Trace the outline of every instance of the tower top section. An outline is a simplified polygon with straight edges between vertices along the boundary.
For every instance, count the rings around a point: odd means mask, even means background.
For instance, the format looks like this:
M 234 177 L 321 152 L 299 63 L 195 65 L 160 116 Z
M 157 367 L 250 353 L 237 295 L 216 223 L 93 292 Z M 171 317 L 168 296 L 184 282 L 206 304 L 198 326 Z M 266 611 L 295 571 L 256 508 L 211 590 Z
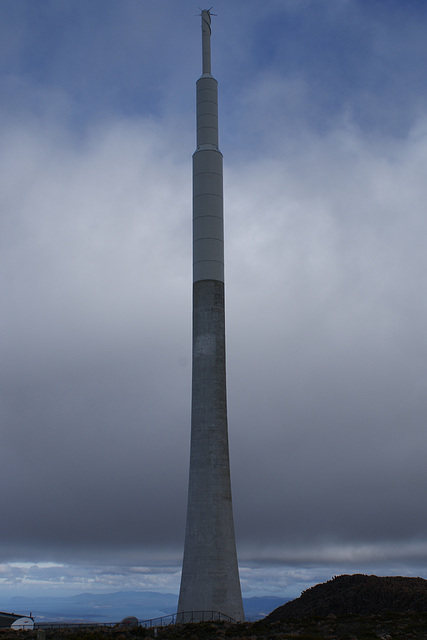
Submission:
M 201 13 L 202 39 L 202 71 L 203 75 L 211 75 L 211 47 L 210 43 L 211 33 L 211 15 L 214 15 L 210 13 L 211 9 L 204 9 Z

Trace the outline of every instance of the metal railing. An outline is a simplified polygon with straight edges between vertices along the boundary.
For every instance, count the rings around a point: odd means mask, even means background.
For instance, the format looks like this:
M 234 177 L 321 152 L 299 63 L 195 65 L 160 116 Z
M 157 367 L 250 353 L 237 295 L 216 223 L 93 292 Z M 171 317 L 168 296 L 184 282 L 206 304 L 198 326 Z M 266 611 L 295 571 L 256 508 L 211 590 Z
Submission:
M 220 612 L 214 611 L 189 611 L 170 614 L 150 619 L 139 621 L 134 626 L 148 628 L 163 627 L 171 625 L 180 624 L 204 622 L 217 622 L 222 621 L 234 623 L 237 622 L 229 616 Z M 133 625 L 122 621 L 120 622 L 92 622 L 66 623 L 44 622 L 34 624 L 34 629 L 53 630 L 58 630 L 107 627 L 130 627 Z
M 190 611 L 188 612 L 181 612 L 172 614 L 149 620 L 139 622 L 139 626 L 143 626 L 147 628 L 162 626 L 167 626 L 173 624 L 180 624 L 198 622 L 206 622 L 223 621 L 235 623 L 236 621 L 227 615 L 217 611 Z
M 58 630 L 75 629 L 90 628 L 109 627 L 113 627 L 122 623 L 107 622 L 103 623 L 91 622 L 81 622 L 77 623 L 71 622 L 36 622 L 34 625 L 34 629 L 39 630 Z

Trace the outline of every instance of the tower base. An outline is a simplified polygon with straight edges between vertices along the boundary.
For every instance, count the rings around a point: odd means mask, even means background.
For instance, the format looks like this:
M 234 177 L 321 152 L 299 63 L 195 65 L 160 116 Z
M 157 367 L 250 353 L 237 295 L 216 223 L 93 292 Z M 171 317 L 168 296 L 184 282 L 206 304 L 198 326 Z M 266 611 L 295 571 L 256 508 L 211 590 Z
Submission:
M 185 617 L 202 620 L 210 612 L 217 612 L 235 621 L 243 621 L 244 615 L 238 569 L 232 507 L 229 456 L 226 393 L 224 287 L 222 282 L 215 280 L 202 280 L 194 283 L 193 294 L 193 374 L 190 470 L 185 547 L 178 610 Z

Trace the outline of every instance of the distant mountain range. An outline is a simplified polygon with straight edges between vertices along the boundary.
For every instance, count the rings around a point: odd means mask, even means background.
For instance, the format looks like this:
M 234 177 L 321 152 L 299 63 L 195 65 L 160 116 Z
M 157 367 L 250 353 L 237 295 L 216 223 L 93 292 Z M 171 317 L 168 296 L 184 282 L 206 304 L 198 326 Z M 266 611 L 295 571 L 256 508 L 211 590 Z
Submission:
M 125 591 L 113 593 L 83 593 L 75 596 L 61 597 L 36 597 L 32 598 L 19 596 L 3 599 L 0 603 L 0 609 L 25 615 L 31 614 L 37 623 L 48 622 L 117 622 L 128 616 L 134 616 L 141 620 L 146 620 L 168 615 L 176 611 L 178 598 L 176 594 L 145 591 Z M 261 619 L 286 602 L 286 598 L 264 596 L 243 599 L 246 619 L 253 621 Z

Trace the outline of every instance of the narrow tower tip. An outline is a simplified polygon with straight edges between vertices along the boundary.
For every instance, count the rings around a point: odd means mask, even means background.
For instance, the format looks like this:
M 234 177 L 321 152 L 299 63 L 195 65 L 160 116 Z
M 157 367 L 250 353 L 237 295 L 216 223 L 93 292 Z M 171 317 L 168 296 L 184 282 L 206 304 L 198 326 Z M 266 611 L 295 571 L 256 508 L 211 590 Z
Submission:
M 202 71 L 203 75 L 208 74 L 206 75 L 211 75 L 211 52 L 210 47 L 211 25 L 211 16 L 216 14 L 211 13 L 212 7 L 209 9 L 205 9 L 201 10 L 202 26 Z

